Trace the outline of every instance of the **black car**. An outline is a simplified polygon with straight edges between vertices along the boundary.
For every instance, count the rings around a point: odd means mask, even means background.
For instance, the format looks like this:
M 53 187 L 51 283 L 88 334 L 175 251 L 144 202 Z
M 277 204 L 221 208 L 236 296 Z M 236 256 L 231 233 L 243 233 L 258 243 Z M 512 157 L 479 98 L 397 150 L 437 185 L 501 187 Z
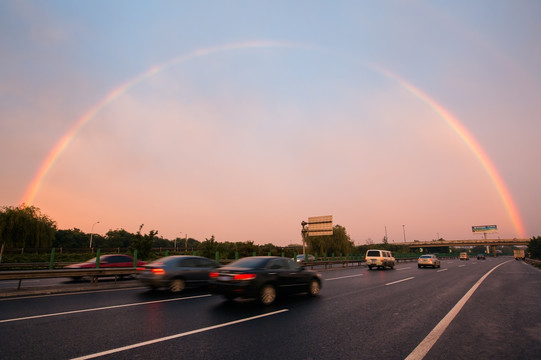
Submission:
M 296 293 L 307 293 L 311 296 L 316 296 L 320 291 L 322 284 L 320 275 L 310 270 L 306 270 L 303 266 L 288 258 L 267 256 L 249 257 L 240 259 L 210 274 L 210 290 L 214 293 L 223 295 L 226 299 L 231 300 L 238 297 L 247 298 L 257 298 L 262 305 L 271 305 L 276 299 L 277 295 Z
M 137 269 L 141 270 L 137 277 L 140 282 L 153 289 L 164 287 L 168 288 L 172 292 L 179 292 L 189 287 L 208 285 L 209 273 L 216 270 L 220 266 L 217 262 L 207 258 L 195 256 L 187 256 L 179 255 L 177 256 L 170 256 L 159 259 Z

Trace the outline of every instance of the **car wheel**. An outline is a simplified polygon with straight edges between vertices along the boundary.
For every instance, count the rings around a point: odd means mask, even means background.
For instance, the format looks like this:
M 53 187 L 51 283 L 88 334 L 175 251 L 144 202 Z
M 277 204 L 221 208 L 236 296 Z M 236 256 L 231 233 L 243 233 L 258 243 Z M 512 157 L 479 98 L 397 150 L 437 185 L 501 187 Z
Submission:
M 309 290 L 308 292 L 310 296 L 315 296 L 319 294 L 320 288 L 320 284 L 318 280 L 314 279 L 312 279 L 309 284 Z
M 259 298 L 259 302 L 264 305 L 271 305 L 276 299 L 276 290 L 274 286 L 270 284 L 266 284 L 260 289 Z
M 174 279 L 170 282 L 169 287 L 170 292 L 175 293 L 181 292 L 185 287 L 185 283 L 184 279 Z

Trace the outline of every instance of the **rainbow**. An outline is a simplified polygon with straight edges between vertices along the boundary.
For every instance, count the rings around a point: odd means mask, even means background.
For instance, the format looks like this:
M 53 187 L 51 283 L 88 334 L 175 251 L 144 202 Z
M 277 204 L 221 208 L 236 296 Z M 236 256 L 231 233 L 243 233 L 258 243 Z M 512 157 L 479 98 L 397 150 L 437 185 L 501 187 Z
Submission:
M 316 47 L 303 44 L 269 41 L 248 41 L 246 42 L 234 43 L 199 49 L 152 68 L 111 91 L 108 95 L 85 113 L 61 138 L 48 153 L 22 197 L 21 203 L 25 205 L 31 205 L 35 198 L 45 177 L 60 156 L 80 130 L 105 107 L 136 84 L 151 77 L 164 69 L 191 59 L 216 53 L 238 49 L 261 48 L 303 48 L 315 50 L 322 50 Z M 502 200 L 517 233 L 521 238 L 525 238 L 525 230 L 520 215 L 508 190 L 497 170 L 488 156 L 476 140 L 462 124 L 446 109 L 420 90 L 399 76 L 380 65 L 373 65 L 372 67 L 389 78 L 393 79 L 409 92 L 430 106 L 458 135 L 467 145 L 481 163 L 495 186 Z
M 493 163 L 479 143 L 469 131 L 446 109 L 426 94 L 398 75 L 385 68 L 380 65 L 373 65 L 373 67 L 388 77 L 396 81 L 410 93 L 424 102 L 438 114 L 466 144 L 480 162 L 490 178 L 503 202 L 517 234 L 521 238 L 526 238 L 526 232 L 519 212 L 508 189 Z
M 164 69 L 191 59 L 216 53 L 238 49 L 263 48 L 310 48 L 314 49 L 314 47 L 303 44 L 299 44 L 273 41 L 249 41 L 245 42 L 226 44 L 219 46 L 199 49 L 187 54 L 180 56 L 158 66 L 152 68 L 110 92 L 106 97 L 94 106 L 86 113 L 64 134 L 47 155 L 25 192 L 22 198 L 21 203 L 25 205 L 32 205 L 37 194 L 45 177 L 60 156 L 80 130 L 97 114 L 105 107 L 112 102 L 129 89 L 140 82 L 151 77 Z

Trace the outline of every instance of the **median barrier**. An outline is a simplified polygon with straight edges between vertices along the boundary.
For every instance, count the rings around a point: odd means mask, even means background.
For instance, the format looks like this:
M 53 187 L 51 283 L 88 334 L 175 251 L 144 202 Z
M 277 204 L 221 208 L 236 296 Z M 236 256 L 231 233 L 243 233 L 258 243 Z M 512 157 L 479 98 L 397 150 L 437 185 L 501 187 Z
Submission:
M 18 280 L 18 285 L 17 290 L 20 290 L 23 279 L 65 278 L 71 278 L 90 277 L 92 283 L 97 285 L 99 277 L 114 276 L 116 281 L 117 276 L 129 276 L 137 274 L 139 270 L 136 268 L 94 268 L 90 269 L 69 269 L 47 270 L 32 270 L 10 271 L 0 271 L 0 280 Z

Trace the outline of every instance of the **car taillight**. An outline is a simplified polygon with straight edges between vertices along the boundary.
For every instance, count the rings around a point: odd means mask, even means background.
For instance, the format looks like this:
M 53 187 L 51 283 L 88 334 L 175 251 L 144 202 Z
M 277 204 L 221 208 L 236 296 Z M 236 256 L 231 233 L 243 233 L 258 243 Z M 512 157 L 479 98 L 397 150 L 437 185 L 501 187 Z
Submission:
M 154 268 L 150 271 L 154 274 L 157 275 L 161 275 L 165 274 L 165 273 L 164 269 L 160 268 Z
M 256 274 L 238 274 L 233 277 L 234 280 L 251 280 L 256 278 Z
M 209 272 L 209 277 L 212 278 L 216 278 L 220 275 L 216 272 L 211 272 L 210 274 Z
M 145 270 L 145 267 L 137 267 L 136 269 L 137 271 L 141 271 Z

